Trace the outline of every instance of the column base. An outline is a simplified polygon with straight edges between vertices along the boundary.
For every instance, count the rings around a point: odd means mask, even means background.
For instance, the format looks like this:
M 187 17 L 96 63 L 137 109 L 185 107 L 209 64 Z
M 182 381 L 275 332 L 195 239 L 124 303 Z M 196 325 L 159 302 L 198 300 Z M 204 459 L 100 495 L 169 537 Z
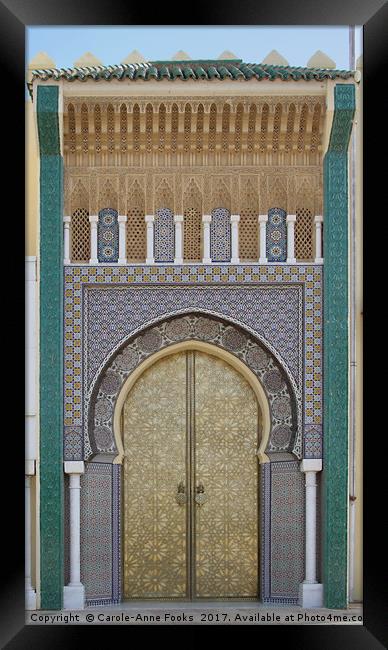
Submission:
M 297 262 L 296 258 L 287 258 L 286 263 L 289 264 L 295 264 Z
M 266 258 L 259 258 L 259 264 L 266 264 L 268 263 L 268 259 Z
M 25 596 L 25 609 L 30 611 L 31 610 L 35 610 L 37 609 L 36 604 L 36 593 L 32 588 L 30 589 L 26 589 Z
M 304 582 L 299 585 L 299 598 L 298 602 L 301 607 L 306 608 L 319 608 L 323 607 L 323 584 L 317 583 L 306 583 Z
M 146 258 L 146 265 L 151 265 L 155 263 L 155 262 L 154 258 Z
M 85 590 L 83 585 L 80 582 L 79 584 L 73 585 L 70 584 L 64 587 L 64 609 L 74 610 L 77 609 L 84 609 L 85 605 Z
M 69 258 L 65 258 L 64 261 L 64 265 L 69 265 L 71 262 Z
M 211 264 L 211 258 L 203 258 L 202 261 L 203 264 Z
M 322 258 L 315 258 L 314 261 L 316 264 L 322 264 L 324 263 L 324 259 Z
M 179 264 L 179 265 L 183 264 L 183 258 L 175 258 L 174 260 L 174 264 Z
M 95 259 L 90 259 L 89 262 L 90 265 L 94 265 L 98 264 L 98 260 L 97 258 Z
M 121 265 L 125 265 L 127 264 L 127 260 L 124 258 L 119 258 L 118 260 L 118 264 Z
M 240 263 L 240 259 L 238 258 L 231 258 L 231 264 L 238 264 Z

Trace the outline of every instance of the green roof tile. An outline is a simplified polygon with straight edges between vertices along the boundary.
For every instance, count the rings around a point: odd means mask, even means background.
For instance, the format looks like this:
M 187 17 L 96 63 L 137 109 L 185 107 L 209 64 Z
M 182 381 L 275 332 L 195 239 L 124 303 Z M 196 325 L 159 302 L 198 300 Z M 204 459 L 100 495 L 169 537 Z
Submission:
M 180 61 L 153 61 L 145 63 L 123 64 L 119 65 L 54 69 L 32 70 L 32 80 L 37 79 L 44 81 L 64 79 L 68 81 L 107 80 L 113 79 L 118 80 L 171 80 L 179 79 L 186 80 L 209 80 L 218 79 L 247 80 L 254 79 L 258 81 L 266 79 L 270 80 L 281 79 L 285 81 L 338 79 L 349 79 L 354 77 L 354 71 L 270 65 L 257 63 L 247 63 L 238 58 L 229 60 L 202 60 Z M 32 93 L 32 82 L 27 84 L 31 95 Z

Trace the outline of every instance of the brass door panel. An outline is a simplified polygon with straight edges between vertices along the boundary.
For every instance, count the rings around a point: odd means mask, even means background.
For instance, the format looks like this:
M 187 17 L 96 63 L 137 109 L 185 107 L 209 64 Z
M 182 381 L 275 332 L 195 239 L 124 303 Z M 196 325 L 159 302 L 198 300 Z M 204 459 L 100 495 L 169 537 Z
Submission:
M 240 373 L 222 360 L 200 352 L 195 352 L 195 484 L 202 486 L 206 501 L 195 508 L 195 553 L 196 580 L 195 592 L 198 598 L 228 598 L 258 597 L 258 463 L 256 454 L 258 443 L 258 404 L 252 389 Z
M 178 504 L 176 497 L 178 485 L 186 480 L 186 354 L 181 353 L 160 360 L 143 373 L 130 392 L 124 406 L 124 521 L 123 551 L 124 569 L 124 598 L 185 598 L 187 594 L 187 535 L 186 507 Z
M 142 375 L 129 393 L 123 409 L 124 467 L 124 531 L 123 542 L 125 598 L 255 598 L 258 594 L 258 468 L 256 452 L 258 444 L 258 404 L 252 389 L 244 378 L 231 366 L 219 358 L 200 352 L 189 351 L 172 355 L 157 362 Z

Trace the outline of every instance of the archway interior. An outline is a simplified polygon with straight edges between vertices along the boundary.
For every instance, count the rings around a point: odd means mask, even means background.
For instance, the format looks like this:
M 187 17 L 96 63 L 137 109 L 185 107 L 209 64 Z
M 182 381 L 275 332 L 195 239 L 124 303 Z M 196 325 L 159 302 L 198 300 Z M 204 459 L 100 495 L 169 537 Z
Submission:
M 145 370 L 132 387 L 125 400 L 122 413 L 122 429 L 124 452 L 123 475 L 124 516 L 123 529 L 123 593 L 125 599 L 196 599 L 257 598 L 259 581 L 258 468 L 257 452 L 260 441 L 260 411 L 256 395 L 247 380 L 225 360 L 199 350 L 183 350 L 160 359 Z

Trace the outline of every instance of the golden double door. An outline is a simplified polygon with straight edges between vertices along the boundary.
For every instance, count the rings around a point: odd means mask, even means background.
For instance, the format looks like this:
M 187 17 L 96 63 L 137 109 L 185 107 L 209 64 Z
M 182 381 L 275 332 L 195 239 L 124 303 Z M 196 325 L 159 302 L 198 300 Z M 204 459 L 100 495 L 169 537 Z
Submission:
M 258 594 L 258 462 L 257 458 L 259 413 L 257 400 L 251 386 L 241 374 L 221 358 L 199 351 L 186 351 L 172 354 L 157 361 L 140 376 L 127 397 L 123 410 L 124 474 L 123 572 L 124 597 L 128 599 L 147 599 L 256 598 Z

